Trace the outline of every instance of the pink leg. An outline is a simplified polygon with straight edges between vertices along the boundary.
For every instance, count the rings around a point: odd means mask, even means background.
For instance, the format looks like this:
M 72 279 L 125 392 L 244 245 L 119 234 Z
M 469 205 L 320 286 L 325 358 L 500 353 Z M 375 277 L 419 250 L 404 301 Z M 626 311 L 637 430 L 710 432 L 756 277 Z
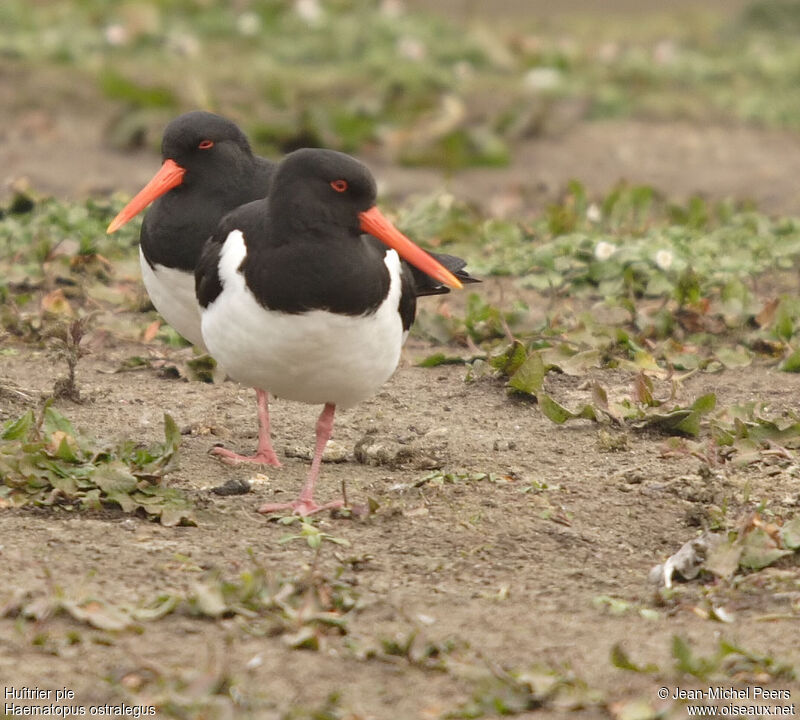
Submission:
M 215 447 L 210 451 L 222 460 L 231 464 L 238 464 L 244 462 L 258 463 L 280 467 L 281 464 L 272 446 L 270 435 L 269 402 L 269 396 L 267 392 L 257 389 L 258 414 L 259 424 L 259 440 L 256 453 L 252 456 L 243 456 L 221 447 Z
M 327 509 L 341 507 L 344 503 L 342 499 L 318 506 L 313 499 L 314 488 L 319 474 L 322 456 L 327 443 L 332 433 L 335 409 L 335 404 L 327 403 L 324 407 L 318 419 L 316 427 L 316 443 L 315 452 L 308 478 L 298 498 L 290 503 L 281 503 L 277 504 L 267 503 L 263 505 L 257 511 L 261 513 L 269 513 L 289 509 L 295 514 L 305 516 Z

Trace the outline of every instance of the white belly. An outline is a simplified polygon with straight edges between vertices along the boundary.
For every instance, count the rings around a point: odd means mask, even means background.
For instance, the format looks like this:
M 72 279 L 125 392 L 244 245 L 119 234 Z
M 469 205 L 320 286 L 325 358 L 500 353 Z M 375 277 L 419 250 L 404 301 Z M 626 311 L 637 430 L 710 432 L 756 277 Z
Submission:
M 195 294 L 194 274 L 156 264 L 155 270 L 147 262 L 140 247 L 139 252 L 143 283 L 154 306 L 161 315 L 176 331 L 193 344 L 205 350 L 201 329 L 200 309 Z
M 269 311 L 260 305 L 245 284 L 243 275 L 238 271 L 246 252 L 241 232 L 235 231 L 228 237 L 218 265 L 224 290 L 202 313 L 202 333 L 208 350 L 233 378 L 240 382 L 269 392 L 279 397 L 313 404 L 332 403 L 342 407 L 351 406 L 372 395 L 391 375 L 398 364 L 404 335 L 398 308 L 401 289 L 399 256 L 393 251 L 387 253 L 385 262 L 390 272 L 391 282 L 387 298 L 375 312 L 365 316 L 345 316 L 320 310 L 297 314 Z

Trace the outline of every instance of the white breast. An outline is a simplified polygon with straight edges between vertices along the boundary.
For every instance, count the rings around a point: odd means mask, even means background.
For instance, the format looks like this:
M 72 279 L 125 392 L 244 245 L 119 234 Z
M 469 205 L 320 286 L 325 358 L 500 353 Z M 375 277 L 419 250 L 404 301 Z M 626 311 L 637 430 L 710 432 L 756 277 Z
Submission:
M 154 269 L 147 261 L 140 247 L 140 261 L 143 281 L 148 294 L 157 311 L 175 330 L 192 343 L 205 350 L 201 329 L 200 309 L 196 298 L 194 274 L 157 264 Z
M 404 335 L 398 309 L 401 290 L 399 257 L 394 250 L 387 252 L 385 260 L 391 278 L 388 296 L 375 312 L 360 316 L 346 316 L 321 310 L 292 314 L 267 310 L 260 305 L 247 287 L 239 268 L 247 252 L 241 231 L 233 231 L 227 238 L 220 256 L 219 269 L 223 292 L 202 312 L 202 334 L 209 351 L 233 378 L 243 383 L 269 392 L 279 397 L 314 404 L 333 403 L 341 407 L 351 406 L 372 395 L 392 374 L 398 363 Z

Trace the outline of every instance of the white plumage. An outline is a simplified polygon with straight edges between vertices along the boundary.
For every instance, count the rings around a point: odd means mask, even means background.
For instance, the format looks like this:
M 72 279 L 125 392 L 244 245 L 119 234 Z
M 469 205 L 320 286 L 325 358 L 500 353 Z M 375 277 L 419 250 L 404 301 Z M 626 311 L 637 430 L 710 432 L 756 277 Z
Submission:
M 192 273 L 156 264 L 154 269 L 147 261 L 140 246 L 139 252 L 143 283 L 154 306 L 164 319 L 182 336 L 205 351 L 205 346 L 202 335 L 200 310 L 195 293 L 195 279 Z
M 218 268 L 223 291 L 202 313 L 202 334 L 207 348 L 233 378 L 244 384 L 262 389 L 282 398 L 314 404 L 332 403 L 339 407 L 349 407 L 374 394 L 396 369 L 405 335 L 398 310 L 401 291 L 401 262 L 395 250 L 387 250 L 385 263 L 391 275 L 388 296 L 374 312 L 357 316 L 347 316 L 321 310 L 295 314 L 268 310 L 259 304 L 246 284 L 240 268 L 247 253 L 242 232 L 235 230 L 228 235 L 220 256 Z

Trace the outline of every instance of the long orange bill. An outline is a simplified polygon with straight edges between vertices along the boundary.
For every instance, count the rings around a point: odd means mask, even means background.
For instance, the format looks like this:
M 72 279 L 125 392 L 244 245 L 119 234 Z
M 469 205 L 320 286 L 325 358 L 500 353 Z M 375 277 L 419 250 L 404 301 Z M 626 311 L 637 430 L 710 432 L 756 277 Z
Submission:
M 359 214 L 362 230 L 376 237 L 389 247 L 397 251 L 401 257 L 431 277 L 452 288 L 461 289 L 463 285 L 454 275 L 428 253 L 414 243 L 398 230 L 392 224 L 381 212 L 377 207 L 373 207 Z
M 107 234 L 114 232 L 132 219 L 157 198 L 182 182 L 186 170 L 171 159 L 167 159 L 157 173 L 147 184 L 122 210 L 114 219 L 107 228 Z

